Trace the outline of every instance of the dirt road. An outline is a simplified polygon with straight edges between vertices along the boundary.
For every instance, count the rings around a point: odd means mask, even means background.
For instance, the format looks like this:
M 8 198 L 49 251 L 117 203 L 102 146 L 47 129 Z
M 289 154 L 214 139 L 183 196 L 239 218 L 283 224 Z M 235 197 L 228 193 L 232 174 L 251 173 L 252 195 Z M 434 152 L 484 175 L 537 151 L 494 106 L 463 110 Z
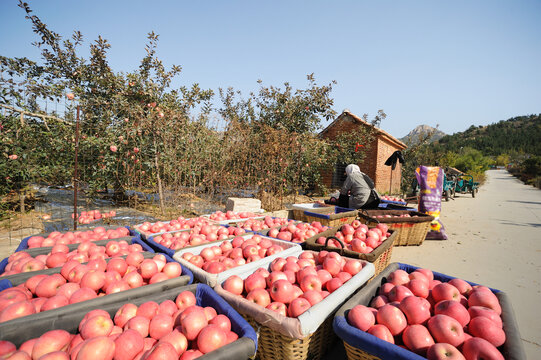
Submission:
M 475 199 L 468 195 L 458 195 L 454 201 L 443 202 L 441 218 L 449 237 L 448 241 L 425 241 L 420 247 L 394 247 L 392 260 L 425 267 L 501 290 L 507 293 L 511 298 L 528 359 L 541 359 L 541 190 L 525 185 L 504 170 L 487 171 L 487 183 L 481 187 Z

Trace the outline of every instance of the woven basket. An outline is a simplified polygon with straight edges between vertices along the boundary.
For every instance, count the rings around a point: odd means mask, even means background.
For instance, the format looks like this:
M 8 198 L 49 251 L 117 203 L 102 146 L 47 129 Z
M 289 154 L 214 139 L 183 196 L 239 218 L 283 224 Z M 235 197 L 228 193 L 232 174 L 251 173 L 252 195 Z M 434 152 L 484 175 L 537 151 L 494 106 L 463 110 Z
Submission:
M 267 360 L 320 360 L 325 353 L 337 338 L 336 334 L 334 333 L 332 325 L 334 314 L 331 314 L 320 326 L 315 332 L 301 339 L 291 338 L 277 332 L 270 328 L 258 323 L 248 315 L 240 313 L 256 331 L 258 338 L 258 346 L 256 359 Z
M 347 359 L 350 360 L 381 360 L 381 359 L 362 350 L 357 348 L 350 345 L 345 341 L 343 343 L 346 351 Z
M 336 206 L 332 206 L 330 207 L 324 207 L 308 211 L 304 211 L 304 222 L 310 223 L 314 221 L 319 221 L 322 225 L 332 227 L 337 227 L 346 224 L 350 223 L 358 217 L 358 211 L 353 209 L 344 208 Z
M 397 246 L 421 245 L 430 229 L 430 224 L 434 219 L 434 217 L 426 214 L 414 211 L 388 210 L 360 210 L 359 213 L 360 221 L 370 226 L 374 226 L 380 223 L 386 224 L 390 230 L 395 230 L 397 233 L 397 238 L 394 245 Z M 381 218 L 375 218 L 379 215 L 401 215 L 407 213 L 411 215 L 416 215 L 416 217 L 403 217 Z
M 341 228 L 333 228 L 316 235 L 305 242 L 306 249 L 317 251 L 322 251 L 322 250 L 338 252 L 343 256 L 362 259 L 374 264 L 375 268 L 375 275 L 379 274 L 384 269 L 389 265 L 392 255 L 393 246 L 397 237 L 397 231 L 391 230 L 390 229 L 391 235 L 369 254 L 362 254 L 351 250 L 345 249 L 344 244 L 338 239 L 333 236 Z M 332 247 L 316 243 L 317 238 L 322 236 L 326 237 L 327 241 L 332 238 L 342 244 L 343 248 Z

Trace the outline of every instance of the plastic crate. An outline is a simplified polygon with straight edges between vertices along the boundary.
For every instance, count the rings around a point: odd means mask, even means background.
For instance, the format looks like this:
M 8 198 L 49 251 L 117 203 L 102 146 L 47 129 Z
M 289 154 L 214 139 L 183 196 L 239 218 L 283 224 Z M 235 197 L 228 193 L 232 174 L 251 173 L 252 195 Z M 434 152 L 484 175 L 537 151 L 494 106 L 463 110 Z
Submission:
M 380 223 L 387 224 L 388 228 L 397 232 L 397 238 L 395 242 L 395 246 L 421 245 L 423 243 L 430 228 L 430 224 L 434 219 L 434 217 L 427 214 L 414 211 L 407 211 L 407 214 L 417 216 L 415 217 L 402 217 L 378 218 L 375 216 L 384 215 L 403 215 L 405 212 L 401 210 L 360 210 L 359 213 L 360 221 L 370 226 L 374 226 Z
M 141 240 L 137 235 L 133 237 L 128 237 L 126 241 L 131 244 L 137 244 L 141 245 L 144 251 L 153 252 L 155 251 L 152 248 Z M 38 248 L 35 248 L 23 250 L 33 257 L 43 254 L 48 254 L 52 249 L 52 247 L 42 247 Z M 114 239 L 95 241 L 93 243 L 100 246 L 105 246 L 108 242 L 113 241 L 120 241 L 125 240 L 124 238 Z M 8 263 L 8 257 L 3 259 L 0 263 L 0 276 L 1 278 Z M 77 249 L 80 244 L 79 243 L 75 244 L 71 244 L 67 245 L 70 251 Z
M 419 268 L 417 267 L 400 263 L 392 263 L 372 281 L 365 286 L 337 311 L 333 324 L 334 331 L 343 340 L 347 355 L 349 360 L 364 359 L 377 359 L 386 360 L 390 359 L 407 360 L 425 359 L 425 358 L 401 347 L 387 342 L 349 325 L 346 318 L 349 310 L 358 304 L 367 305 L 376 294 L 391 272 L 400 269 L 410 273 Z M 503 328 L 506 334 L 506 341 L 500 349 L 505 359 L 512 359 L 521 360 L 526 358 L 514 313 L 509 299 L 505 293 L 495 289 L 491 289 L 499 299 L 502 311 Z M 446 282 L 454 278 L 434 271 L 434 279 Z M 478 284 L 469 282 L 472 286 Z
M 216 292 L 228 302 L 252 324 L 259 334 L 258 354 L 259 358 L 269 360 L 287 360 L 291 359 L 300 360 L 308 359 L 317 360 L 323 356 L 335 339 L 331 325 L 334 313 L 344 302 L 350 296 L 368 281 L 374 275 L 374 265 L 363 260 L 363 269 L 339 288 L 297 318 L 289 318 L 255 304 L 242 297 L 230 293 L 222 288 L 221 283 L 215 288 Z M 250 271 L 238 275 L 244 279 L 254 272 Z M 263 268 L 268 269 L 269 264 Z
M 68 309 L 65 311 L 77 311 L 87 305 L 91 306 L 96 303 L 114 303 L 119 301 L 125 297 L 138 296 L 146 294 L 157 294 L 168 289 L 193 283 L 193 276 L 192 272 L 181 264 L 182 269 L 182 273 L 179 277 L 152 284 L 147 285 L 132 289 L 127 290 L 117 293 L 106 295 L 96 298 L 78 303 L 67 305 L 63 307 L 34 314 L 0 323 L 0 333 L 1 335 L 4 324 L 18 323 L 21 327 L 28 322 L 33 321 L 34 318 L 41 316 L 53 318 L 58 316 L 62 313 L 63 309 Z M 52 274 L 60 272 L 60 268 L 53 268 L 30 273 L 26 273 L 11 275 L 0 281 L 0 291 L 8 288 L 17 286 L 24 283 L 29 278 L 35 275 L 42 274 Z M 157 254 L 154 253 L 144 252 L 145 258 L 151 258 Z M 167 262 L 176 261 L 165 254 Z
M 196 255 L 200 254 L 203 249 L 208 247 L 215 246 L 217 243 L 209 243 L 176 252 L 173 258 L 180 263 L 184 267 L 189 269 L 193 274 L 195 279 L 212 287 L 214 287 L 219 284 L 232 275 L 236 275 L 252 271 L 260 267 L 266 266 L 276 258 L 279 257 L 296 256 L 302 252 L 302 248 L 297 244 L 283 241 L 272 238 L 268 238 L 275 244 L 279 245 L 285 249 L 277 253 L 249 263 L 229 269 L 217 274 L 213 274 L 205 271 L 182 258 L 182 255 L 187 252 L 190 252 Z M 244 234 L 240 236 L 247 239 L 256 234 Z
M 257 337 L 253 328 L 228 304 L 209 287 L 202 284 L 183 286 L 178 286 L 154 293 L 142 293 L 128 296 L 124 294 L 115 303 L 99 301 L 93 303 L 87 302 L 81 303 L 76 312 L 72 309 L 63 309 L 52 322 L 51 317 L 37 317 L 23 327 L 13 323 L 0 324 L 0 328 L 3 340 L 11 341 L 17 346 L 30 339 L 35 338 L 48 331 L 58 329 L 63 329 L 73 334 L 77 332 L 79 323 L 88 311 L 100 309 L 107 311 L 113 317 L 118 309 L 125 303 L 132 303 L 138 306 L 147 301 L 154 301 L 159 303 L 166 300 L 175 300 L 180 292 L 189 291 L 195 294 L 199 306 L 211 306 L 220 314 L 226 315 L 231 321 L 232 330 L 238 334 L 239 338 L 234 342 L 207 354 L 201 358 L 216 360 L 220 359 L 243 360 L 253 356 L 257 348 Z
M 47 237 L 47 236 L 52 233 L 39 233 L 41 234 L 37 234 L 29 236 L 24 238 L 16 249 L 15 252 L 17 252 L 28 249 L 28 239 L 29 239 L 34 236 L 38 236 Z M 136 233 L 128 226 L 108 226 L 103 228 L 107 229 L 105 230 L 120 228 L 118 227 L 123 227 L 129 230 L 130 234 L 130 236 L 123 237 L 114 239 L 106 239 L 109 240 L 127 240 L 136 235 Z M 95 228 L 88 228 L 90 229 L 78 230 L 75 231 L 86 231 L 94 229 Z
M 366 254 L 359 253 L 348 249 L 332 247 L 316 243 L 317 239 L 322 236 L 328 238 L 333 237 L 340 228 L 332 228 L 311 238 L 306 241 L 306 249 L 318 251 L 324 250 L 337 252 L 344 256 L 349 257 L 357 258 L 368 261 L 374 264 L 375 268 L 375 274 L 377 275 L 387 267 L 390 262 L 392 256 L 393 246 L 396 240 L 396 232 L 392 230 L 388 231 L 392 234 L 370 253 Z

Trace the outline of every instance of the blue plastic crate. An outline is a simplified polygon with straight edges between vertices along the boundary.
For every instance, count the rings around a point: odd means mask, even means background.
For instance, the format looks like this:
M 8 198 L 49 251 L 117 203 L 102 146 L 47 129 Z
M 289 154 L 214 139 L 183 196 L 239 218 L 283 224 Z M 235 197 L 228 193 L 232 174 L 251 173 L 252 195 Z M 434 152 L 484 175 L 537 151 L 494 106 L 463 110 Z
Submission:
M 196 304 L 203 307 L 209 306 L 215 309 L 218 314 L 226 315 L 231 320 L 231 328 L 238 336 L 237 340 L 205 355 L 205 359 L 217 360 L 226 358 L 230 360 L 247 359 L 255 355 L 257 348 L 257 336 L 255 330 L 228 303 L 209 287 L 203 284 L 194 284 L 192 285 L 174 287 L 155 294 L 145 294 L 141 293 L 136 296 L 129 297 L 125 296 L 113 303 L 102 301 L 79 303 L 78 311 L 69 311 L 65 309 L 59 313 L 59 317 L 52 319 L 46 316 L 47 312 L 42 313 L 38 316 L 34 317 L 34 321 L 22 327 L 15 323 L 6 322 L 0 325 L 3 339 L 13 342 L 17 346 L 30 339 L 35 338 L 48 331 L 55 329 L 63 329 L 71 333 L 76 333 L 79 323 L 87 312 L 96 309 L 101 309 L 106 311 L 113 317 L 117 310 L 124 304 L 129 302 L 138 305 L 148 301 L 154 301 L 159 303 L 166 300 L 174 300 L 181 292 L 188 291 L 192 292 L 196 298 Z
M 333 323 L 333 327 L 336 334 L 347 344 L 363 351 L 382 360 L 389 360 L 393 359 L 404 360 L 420 360 L 425 358 L 399 346 L 389 343 L 350 325 L 346 320 L 347 313 L 350 309 L 359 304 L 368 305 L 371 299 L 376 296 L 380 286 L 387 281 L 386 279 L 390 273 L 398 269 L 402 269 L 409 273 L 415 271 L 418 267 L 401 263 L 392 263 L 376 277 L 356 294 L 337 311 Z M 489 288 L 495 293 L 499 300 L 502 308 L 502 312 L 501 316 L 504 323 L 504 330 L 506 334 L 506 342 L 499 349 L 506 359 L 526 359 L 520 335 L 512 307 L 506 294 L 500 290 Z M 455 278 L 438 272 L 433 272 L 434 279 L 446 282 Z M 467 282 L 473 286 L 478 284 L 468 281 Z
M 144 251 L 155 252 L 151 247 L 140 239 L 139 236 L 134 236 L 127 242 L 131 242 L 131 244 L 137 244 L 141 245 Z M 0 262 L 0 277 L 3 274 L 8 263 L 8 256 Z M 42 254 L 48 254 L 53 247 L 44 247 L 42 248 L 35 248 L 31 250 L 37 249 L 35 250 L 42 249 L 41 251 L 36 251 Z M 96 244 L 103 246 L 110 241 L 118 241 L 118 239 L 110 239 L 104 240 L 95 241 Z M 76 248 L 80 244 L 71 244 L 67 246 L 70 248 L 70 251 Z M 24 249 L 24 251 L 29 249 Z
M 48 235 L 48 233 L 46 234 L 38 234 L 29 236 L 24 238 L 16 249 L 15 252 L 17 252 L 28 249 L 28 239 L 29 239 L 34 236 L 39 236 Z M 124 226 L 125 228 L 129 230 L 129 236 L 135 236 L 139 234 L 135 232 L 135 231 L 128 226 Z M 117 226 L 119 227 L 114 227 L 116 228 L 121 227 L 123 226 Z M 85 229 L 84 231 L 89 230 L 91 229 Z M 78 231 L 82 231 L 84 230 L 76 230 Z M 111 240 L 116 240 L 114 239 L 108 239 Z

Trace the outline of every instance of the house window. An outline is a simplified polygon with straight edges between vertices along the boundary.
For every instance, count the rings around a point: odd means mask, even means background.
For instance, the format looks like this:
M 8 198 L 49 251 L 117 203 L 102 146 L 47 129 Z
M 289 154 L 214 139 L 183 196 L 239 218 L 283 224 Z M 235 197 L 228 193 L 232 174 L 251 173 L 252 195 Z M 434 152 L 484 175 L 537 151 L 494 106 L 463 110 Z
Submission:
M 345 169 L 347 165 L 348 164 L 335 164 L 334 170 L 333 174 L 331 187 L 334 188 L 341 188 L 346 178 Z

